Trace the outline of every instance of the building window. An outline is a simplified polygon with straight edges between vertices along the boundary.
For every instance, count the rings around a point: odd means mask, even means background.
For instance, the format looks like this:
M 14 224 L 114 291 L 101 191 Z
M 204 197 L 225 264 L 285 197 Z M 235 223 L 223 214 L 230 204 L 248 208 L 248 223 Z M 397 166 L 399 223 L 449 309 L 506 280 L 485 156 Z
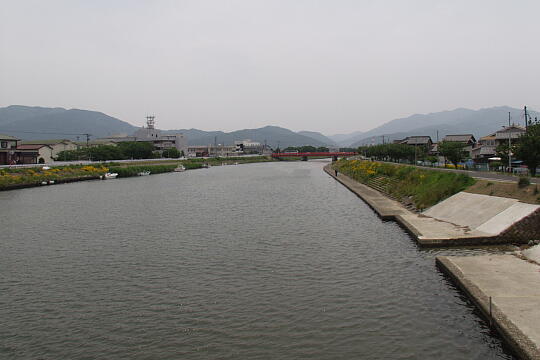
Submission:
M 7 148 L 7 141 L 4 141 L 0 142 L 0 147 L 3 148 Z

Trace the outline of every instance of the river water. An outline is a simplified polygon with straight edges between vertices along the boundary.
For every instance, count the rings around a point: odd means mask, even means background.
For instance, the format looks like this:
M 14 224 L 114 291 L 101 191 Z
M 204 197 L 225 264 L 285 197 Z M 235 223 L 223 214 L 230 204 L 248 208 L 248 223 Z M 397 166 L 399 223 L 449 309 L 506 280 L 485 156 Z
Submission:
M 441 359 L 511 359 L 498 338 L 492 335 L 473 307 L 436 268 L 434 259 L 437 254 L 476 254 L 487 250 L 421 250 L 395 222 L 383 222 L 358 198 L 322 171 L 323 161 L 240 165 L 107 181 L 90 181 L 0 193 L 0 358 L 27 359 Z

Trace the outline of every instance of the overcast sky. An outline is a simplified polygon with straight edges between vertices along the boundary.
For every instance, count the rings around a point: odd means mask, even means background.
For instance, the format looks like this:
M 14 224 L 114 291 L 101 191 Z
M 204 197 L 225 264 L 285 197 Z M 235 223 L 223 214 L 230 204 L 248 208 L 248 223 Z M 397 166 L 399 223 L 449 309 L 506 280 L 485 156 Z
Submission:
M 118 0 L 0 0 L 0 107 L 14 104 L 88 109 L 100 111 L 137 125 L 143 125 L 145 114 L 154 113 L 158 127 L 167 129 L 192 128 L 227 131 L 271 125 L 283 126 L 295 130 L 312 130 L 330 134 L 370 129 L 394 118 L 464 107 L 475 109 L 500 105 L 540 109 L 540 1 L 410 0 L 406 1 L 330 0 L 220 0 L 154 0 L 150 1 Z

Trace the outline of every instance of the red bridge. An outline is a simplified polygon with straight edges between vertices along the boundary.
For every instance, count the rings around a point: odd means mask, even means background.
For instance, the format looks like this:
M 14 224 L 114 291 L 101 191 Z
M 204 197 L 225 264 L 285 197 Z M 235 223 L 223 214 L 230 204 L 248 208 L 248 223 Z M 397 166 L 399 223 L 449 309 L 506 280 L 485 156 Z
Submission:
M 303 161 L 307 161 L 308 157 L 332 157 L 334 161 L 339 157 L 358 155 L 354 152 L 303 152 L 301 153 L 287 152 L 285 153 L 273 153 L 272 156 L 273 158 L 292 157 L 301 157 Z

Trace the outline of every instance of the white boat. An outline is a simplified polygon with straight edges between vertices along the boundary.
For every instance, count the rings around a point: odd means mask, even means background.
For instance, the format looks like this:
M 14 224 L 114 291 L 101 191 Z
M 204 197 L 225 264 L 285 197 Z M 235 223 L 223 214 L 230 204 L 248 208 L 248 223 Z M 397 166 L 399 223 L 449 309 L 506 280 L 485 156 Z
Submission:
M 182 172 L 186 170 L 184 166 L 181 164 L 179 164 L 177 168 L 174 169 L 175 172 Z
M 105 173 L 104 175 L 104 179 L 113 179 L 117 178 L 118 174 L 119 173 Z
M 147 176 L 151 174 L 151 172 L 149 171 L 141 171 L 143 172 L 139 172 L 138 175 L 139 176 Z

